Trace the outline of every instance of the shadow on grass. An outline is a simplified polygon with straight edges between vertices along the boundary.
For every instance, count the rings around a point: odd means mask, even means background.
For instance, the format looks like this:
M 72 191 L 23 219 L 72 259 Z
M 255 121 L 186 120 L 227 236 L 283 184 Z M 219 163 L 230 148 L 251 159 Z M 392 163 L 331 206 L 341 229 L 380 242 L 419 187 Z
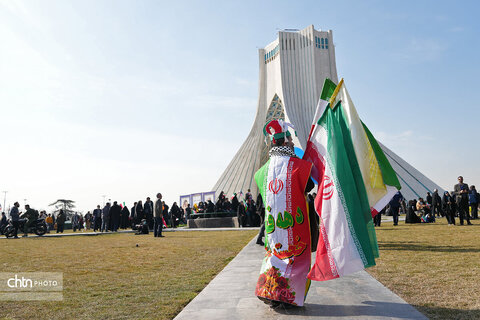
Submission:
M 422 251 L 445 252 L 472 253 L 476 253 L 480 252 L 480 248 L 467 248 L 460 246 L 431 245 L 431 244 L 408 243 L 402 242 L 385 242 L 383 241 L 378 243 L 379 249 L 382 250 L 389 250 L 394 251 L 398 250 L 403 251 Z
M 414 305 L 415 308 L 424 314 L 430 319 L 441 319 L 464 320 L 473 320 L 480 319 L 480 310 L 465 310 L 449 308 L 420 306 Z
M 313 316 L 350 318 L 357 317 L 374 317 L 402 319 L 428 319 L 409 304 L 406 304 L 389 302 L 369 301 L 365 301 L 360 305 L 356 305 L 340 304 L 336 305 L 314 304 L 306 303 L 304 307 L 300 308 L 285 308 L 281 306 L 274 309 L 278 314 L 301 316 L 309 317 Z

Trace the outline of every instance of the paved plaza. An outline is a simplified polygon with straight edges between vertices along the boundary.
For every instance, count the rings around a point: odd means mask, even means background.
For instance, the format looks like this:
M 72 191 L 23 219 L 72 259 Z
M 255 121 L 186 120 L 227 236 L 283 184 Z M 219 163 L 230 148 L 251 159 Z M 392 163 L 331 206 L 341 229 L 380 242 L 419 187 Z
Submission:
M 385 287 L 366 272 L 362 271 L 350 276 L 339 279 L 323 282 L 313 281 L 304 308 L 287 309 L 279 308 L 273 309 L 262 302 L 254 295 L 255 288 L 264 252 L 264 248 L 256 244 L 253 238 L 248 245 L 224 268 L 196 298 L 191 301 L 175 319 L 178 320 L 203 319 L 299 319 L 305 320 L 312 319 L 428 319 L 398 296 Z

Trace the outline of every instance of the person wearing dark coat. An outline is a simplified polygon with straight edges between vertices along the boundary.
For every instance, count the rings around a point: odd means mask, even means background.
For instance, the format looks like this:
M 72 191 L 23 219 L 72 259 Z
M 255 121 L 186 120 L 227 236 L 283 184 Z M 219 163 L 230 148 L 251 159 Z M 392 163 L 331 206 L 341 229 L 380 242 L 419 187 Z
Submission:
M 215 206 L 215 212 L 223 212 L 223 205 L 222 200 L 219 199 L 216 203 Z
M 430 193 L 431 192 L 427 192 L 426 200 L 425 198 L 427 204 L 431 207 L 432 206 L 432 202 L 433 198 Z
M 256 243 L 263 246 L 265 244 L 262 240 L 265 234 L 265 224 L 264 220 L 265 218 L 265 208 L 263 204 L 263 199 L 260 193 L 259 193 L 257 197 L 257 214 L 260 218 L 260 221 L 261 227 L 258 234 L 257 238 Z
M 463 182 L 463 177 L 459 175 L 458 180 L 459 183 L 454 186 L 454 193 L 456 197 L 456 205 L 459 216 L 460 221 L 460 225 L 464 225 L 464 219 L 466 219 L 468 225 L 471 225 L 469 211 L 468 196 L 469 192 L 469 188 L 467 184 Z
M 405 220 L 405 223 L 413 224 L 414 223 L 421 223 L 421 219 L 415 213 L 416 206 L 416 202 L 412 200 L 408 202 L 408 205 L 407 212 Z
M 247 216 L 247 226 L 252 227 L 259 225 L 258 221 L 256 221 L 257 219 L 255 218 L 259 216 L 256 215 L 256 207 L 254 202 L 252 199 L 248 199 L 247 202 L 247 206 L 246 210 Z
M 64 229 L 64 225 L 66 218 L 66 216 L 63 210 L 64 209 L 60 209 L 59 213 L 57 214 L 56 221 L 57 225 L 57 229 L 56 233 L 63 233 Z
M 120 225 L 121 208 L 117 203 L 115 200 L 110 210 L 110 218 L 112 222 L 112 230 L 115 232 L 117 232 Z
M 317 250 L 318 243 L 319 237 L 319 216 L 316 211 L 314 201 L 316 197 L 316 193 L 312 193 L 314 194 L 308 194 L 308 204 L 310 221 L 311 243 L 311 251 L 314 252 Z
M 232 207 L 233 212 L 237 212 L 238 207 L 239 203 L 239 201 L 237 197 L 236 193 L 234 193 L 234 196 L 233 196 L 231 201 Z
M 471 210 L 471 218 L 474 219 L 478 219 L 478 200 L 480 196 L 476 189 L 474 185 L 471 185 L 470 187 L 469 198 L 469 203 Z
M 243 201 L 241 202 L 239 202 L 239 204 L 237 208 L 237 216 L 239 224 L 239 227 L 245 227 L 246 225 L 246 212 L 245 207 Z
M 165 224 L 168 225 L 170 220 L 169 213 L 169 207 L 164 201 L 163 204 L 163 219 L 165 220 Z
M 139 202 L 138 200 L 136 207 L 135 206 L 136 219 L 136 223 L 139 224 L 141 223 L 144 218 L 144 210 L 143 205 L 141 199 Z
M 448 191 L 445 191 L 442 200 L 441 205 L 442 203 L 442 210 L 444 213 L 446 217 L 449 226 L 450 225 L 455 225 L 455 212 L 454 203 L 455 203 L 453 198 Z
M 137 202 L 134 202 L 134 203 L 130 211 L 130 224 L 132 228 L 133 230 L 133 228 L 136 223 L 136 210 Z
M 153 218 L 154 206 L 153 201 L 150 200 L 150 197 L 147 197 L 144 206 L 144 216 L 147 221 L 150 230 L 153 230 Z
M 128 222 L 130 214 L 130 212 L 127 206 L 125 206 L 122 208 L 121 215 L 121 219 L 120 228 L 123 229 L 124 229 L 128 228 Z
M 93 210 L 93 226 L 94 232 L 101 229 L 102 210 L 100 209 L 100 205 L 97 205 L 97 208 Z
M 389 203 L 390 209 L 392 213 L 393 219 L 393 225 L 396 226 L 398 225 L 399 211 L 401 204 L 402 196 L 400 192 L 397 192 L 390 201 Z
M 176 228 L 178 224 L 177 221 L 179 221 L 181 216 L 180 208 L 178 206 L 176 202 L 174 202 L 170 211 L 170 223 L 172 228 Z
M 5 212 L 2 212 L 0 222 L 0 234 L 4 227 L 8 224 L 7 221 L 6 217 Z
M 211 200 L 209 199 L 207 203 L 206 213 L 213 213 L 215 210 L 215 206 Z
M 442 210 L 441 201 L 441 199 L 438 193 L 438 190 L 436 189 L 435 188 L 432 197 L 432 214 L 435 216 L 440 217 L 440 215 L 444 216 L 444 214 Z

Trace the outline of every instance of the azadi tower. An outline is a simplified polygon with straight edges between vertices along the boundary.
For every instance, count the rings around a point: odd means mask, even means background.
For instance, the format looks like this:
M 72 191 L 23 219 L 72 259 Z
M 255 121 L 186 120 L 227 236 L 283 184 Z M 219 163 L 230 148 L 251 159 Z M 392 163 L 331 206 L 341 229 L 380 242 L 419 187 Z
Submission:
M 332 31 L 318 31 L 312 25 L 300 31 L 294 30 L 279 31 L 277 38 L 263 49 L 259 49 L 259 93 L 256 117 L 249 135 L 238 151 L 213 188 L 217 195 L 223 190 L 228 196 L 241 191 L 245 194 L 249 188 L 256 199 L 258 192 L 254 179 L 254 174 L 268 159 L 268 148 L 265 142 L 262 130 L 266 122 L 272 119 L 282 119 L 294 125 L 298 136 L 294 141 L 296 146 L 304 150 L 325 78 L 338 82 Z M 401 192 L 407 200 L 425 196 L 428 191 L 432 192 L 436 188 L 443 193 L 443 189 L 437 185 L 386 147 L 381 145 L 393 168 L 396 172 L 402 187 Z

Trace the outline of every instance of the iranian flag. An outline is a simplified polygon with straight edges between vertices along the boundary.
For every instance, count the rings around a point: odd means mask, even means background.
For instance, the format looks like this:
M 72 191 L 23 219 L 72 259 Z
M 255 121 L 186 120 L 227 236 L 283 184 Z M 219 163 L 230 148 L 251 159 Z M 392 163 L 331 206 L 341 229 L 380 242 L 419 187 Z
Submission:
M 314 116 L 313 121 L 309 135 L 308 140 L 310 140 L 310 138 L 315 127 L 318 121 L 324 112 L 326 108 L 333 93 L 334 93 L 337 86 L 333 81 L 327 78 L 326 78 L 323 86 L 321 95 L 317 104 L 316 112 Z
M 344 115 L 343 120 L 353 142 L 354 153 L 358 163 L 365 187 L 372 216 L 374 216 L 384 208 L 401 187 L 398 178 L 377 142 L 366 126 L 362 123 L 342 78 L 330 100 L 330 106 L 335 106 L 339 103 Z
M 375 265 L 375 257 L 378 257 L 378 248 L 369 207 L 367 194 L 359 164 L 355 155 L 354 142 L 350 134 L 343 108 L 340 101 L 334 109 L 327 107 L 317 123 L 308 142 L 303 159 L 313 163 L 311 176 L 319 182 L 317 196 L 315 200 L 315 208 L 320 217 L 320 235 L 316 255 L 316 261 L 308 276 L 312 280 L 322 281 L 336 278 L 350 274 L 371 266 Z

